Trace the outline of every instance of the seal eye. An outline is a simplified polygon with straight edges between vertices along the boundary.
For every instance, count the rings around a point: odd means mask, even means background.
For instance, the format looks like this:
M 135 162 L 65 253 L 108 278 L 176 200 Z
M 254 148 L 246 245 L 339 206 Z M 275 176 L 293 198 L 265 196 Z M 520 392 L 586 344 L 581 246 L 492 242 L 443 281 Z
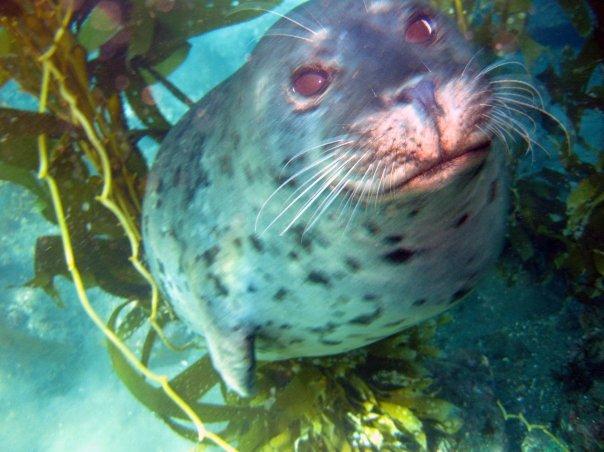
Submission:
M 305 68 L 295 73 L 293 79 L 292 86 L 295 93 L 305 97 L 309 97 L 316 96 L 323 93 L 329 85 L 329 74 L 325 71 L 321 69 L 309 68 Z
M 435 31 L 432 21 L 427 16 L 422 16 L 412 21 L 407 27 L 405 34 L 405 40 L 410 43 L 419 44 L 428 42 L 433 38 Z

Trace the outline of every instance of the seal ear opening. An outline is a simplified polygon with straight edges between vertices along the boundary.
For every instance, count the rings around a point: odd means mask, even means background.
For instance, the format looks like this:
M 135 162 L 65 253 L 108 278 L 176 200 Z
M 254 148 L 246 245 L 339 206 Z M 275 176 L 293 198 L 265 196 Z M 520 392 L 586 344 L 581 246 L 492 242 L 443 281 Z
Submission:
M 229 388 L 233 390 L 239 395 L 243 397 L 248 397 L 253 394 L 254 390 L 255 353 L 254 346 L 255 337 L 253 333 L 241 328 L 236 331 L 223 332 L 213 331 L 205 334 L 213 365 Z

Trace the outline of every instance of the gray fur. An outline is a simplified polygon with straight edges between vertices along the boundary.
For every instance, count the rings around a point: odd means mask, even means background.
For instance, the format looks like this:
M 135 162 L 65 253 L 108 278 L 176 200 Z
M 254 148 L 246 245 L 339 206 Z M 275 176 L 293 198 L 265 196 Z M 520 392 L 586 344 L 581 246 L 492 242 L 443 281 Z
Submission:
M 370 199 L 355 210 L 355 204 L 336 200 L 310 230 L 305 230 L 316 208 L 309 209 L 284 235 L 279 234 L 293 217 L 286 214 L 263 234 L 263 229 L 281 212 L 297 185 L 284 187 L 264 208 L 256 231 L 256 218 L 264 203 L 282 182 L 318 157 L 316 153 L 282 168 L 291 157 L 343 133 L 342 127 L 382 108 L 374 94 L 389 91 L 429 68 L 445 77 L 461 71 L 470 58 L 469 48 L 454 30 L 447 27 L 442 42 L 420 56 L 391 32 L 394 13 L 369 18 L 361 0 L 347 2 L 314 0 L 289 15 L 312 28 L 319 28 L 311 17 L 319 17 L 329 36 L 325 59 L 337 60 L 346 70 L 321 105 L 303 112 L 294 112 L 284 93 L 294 69 L 308 58 L 305 41 L 284 37 L 266 37 L 258 46 L 247 65 L 204 98 L 173 128 L 161 147 L 148 182 L 143 221 L 145 247 L 151 269 L 179 316 L 206 338 L 214 364 L 230 388 L 247 395 L 252 385 L 254 360 L 325 355 L 348 351 L 393 334 L 445 310 L 469 292 L 499 253 L 503 234 L 506 202 L 502 155 L 492 150 L 484 165 L 467 171 L 437 190 L 386 199 Z M 305 36 L 305 31 L 284 19 L 274 27 L 280 32 Z M 392 1 L 398 14 L 407 16 L 417 9 L 409 2 Z

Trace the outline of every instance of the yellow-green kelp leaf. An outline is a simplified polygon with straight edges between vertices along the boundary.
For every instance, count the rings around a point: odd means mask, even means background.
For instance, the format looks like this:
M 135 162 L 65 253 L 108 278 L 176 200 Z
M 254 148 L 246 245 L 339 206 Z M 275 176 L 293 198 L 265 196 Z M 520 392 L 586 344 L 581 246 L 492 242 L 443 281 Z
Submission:
M 123 24 L 119 17 L 122 13 L 120 8 L 114 2 L 100 2 L 85 19 L 77 35 L 78 42 L 89 52 L 96 50 L 113 37 L 123 28 Z
M 202 403 L 198 401 L 209 389 L 220 383 L 219 377 L 213 369 L 209 357 L 205 355 L 185 370 L 170 380 L 169 384 L 179 395 L 200 417 L 205 422 L 226 422 L 246 416 L 253 418 L 255 409 L 247 407 L 231 406 Z M 148 408 L 155 413 L 180 434 L 194 440 L 197 432 L 192 428 L 183 427 L 182 421 L 187 421 L 188 417 L 182 411 L 165 393 L 162 389 L 149 383 L 129 362 L 112 343 L 107 341 L 108 351 L 115 372 L 133 395 Z M 118 320 L 124 308 L 132 304 L 127 302 L 115 309 L 109 320 L 108 325 L 113 331 L 119 331 L 127 337 L 127 330 L 117 327 Z M 134 323 L 133 328 L 139 327 Z
M 427 450 L 427 440 L 421 420 L 413 413 L 413 411 L 405 406 L 388 402 L 380 402 L 380 409 L 394 420 L 405 431 L 412 435 L 415 440 L 422 450 Z

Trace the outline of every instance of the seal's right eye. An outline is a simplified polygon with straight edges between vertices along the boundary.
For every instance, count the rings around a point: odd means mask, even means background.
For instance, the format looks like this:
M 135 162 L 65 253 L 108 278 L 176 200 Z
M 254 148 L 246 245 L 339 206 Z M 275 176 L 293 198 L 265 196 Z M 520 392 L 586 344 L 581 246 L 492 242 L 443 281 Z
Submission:
M 419 44 L 424 44 L 430 42 L 433 38 L 435 34 L 435 29 L 432 20 L 426 16 L 420 16 L 413 20 L 407 27 L 405 34 L 405 40 L 410 43 Z
M 292 88 L 295 93 L 305 97 L 310 97 L 322 94 L 327 88 L 330 82 L 330 78 L 328 72 L 324 70 L 316 68 L 303 68 L 303 69 L 296 71 L 293 76 L 292 83 Z

